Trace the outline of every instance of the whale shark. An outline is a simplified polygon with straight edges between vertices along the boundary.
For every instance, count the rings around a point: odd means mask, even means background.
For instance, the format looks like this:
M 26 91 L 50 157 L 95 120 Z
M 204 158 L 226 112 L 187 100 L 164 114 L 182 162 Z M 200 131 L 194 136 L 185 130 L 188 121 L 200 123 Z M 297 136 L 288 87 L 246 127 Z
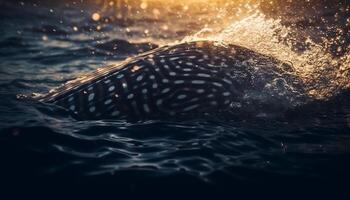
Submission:
M 68 111 L 75 118 L 81 120 L 112 119 L 134 119 L 138 120 L 147 119 L 210 116 L 261 116 L 271 113 L 280 113 L 308 100 L 304 90 L 302 82 L 294 72 L 292 65 L 269 56 L 261 54 L 243 47 L 231 44 L 222 44 L 216 41 L 194 41 L 161 47 L 125 60 L 118 64 L 106 66 L 72 80 L 40 97 L 40 101 L 62 107 Z

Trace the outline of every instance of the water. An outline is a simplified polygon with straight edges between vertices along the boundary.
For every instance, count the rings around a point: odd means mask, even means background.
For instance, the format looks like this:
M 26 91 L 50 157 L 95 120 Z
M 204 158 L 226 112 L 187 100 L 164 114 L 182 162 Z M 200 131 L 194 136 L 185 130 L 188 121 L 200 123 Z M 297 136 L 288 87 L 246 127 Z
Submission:
M 311 188 L 345 188 L 350 176 L 350 118 L 349 67 L 350 62 L 348 42 L 336 43 L 327 34 L 320 43 L 309 27 L 290 28 L 290 16 L 281 13 L 280 21 L 269 17 L 269 10 L 258 11 L 258 4 L 243 4 L 234 8 L 240 10 L 241 15 L 230 15 L 233 11 L 221 5 L 220 9 L 203 9 L 199 4 L 191 13 L 187 12 L 194 4 L 190 3 L 187 8 L 182 5 L 180 13 L 170 9 L 158 10 L 150 4 L 140 13 L 133 11 L 128 20 L 120 19 L 108 8 L 101 9 L 101 5 L 69 2 L 65 3 L 10 2 L 0 1 L 1 32 L 0 41 L 0 151 L 1 163 L 0 172 L 1 182 L 12 188 L 30 188 L 39 185 L 44 188 L 52 186 L 81 190 L 88 189 L 132 193 L 157 189 L 159 193 L 170 191 L 175 188 L 180 191 L 204 194 L 209 191 L 221 191 L 251 195 L 248 191 L 254 188 L 270 189 L 269 185 L 276 190 L 307 186 Z M 258 52 L 272 56 L 292 64 L 298 76 L 304 81 L 307 93 L 315 102 L 294 109 L 287 113 L 287 117 L 218 120 L 213 118 L 186 120 L 129 122 L 120 120 L 76 121 L 63 109 L 33 101 L 24 100 L 21 96 L 36 93 L 43 93 L 79 75 L 107 64 L 117 63 L 130 56 L 167 44 L 175 43 L 182 40 L 194 40 L 199 39 L 212 39 L 244 46 Z M 341 20 L 335 24 L 347 31 L 349 13 L 345 10 L 345 26 Z M 300 46 L 295 32 L 310 40 Z M 97 12 L 100 19 L 96 21 L 91 16 Z M 342 40 L 349 41 L 346 34 L 338 37 Z

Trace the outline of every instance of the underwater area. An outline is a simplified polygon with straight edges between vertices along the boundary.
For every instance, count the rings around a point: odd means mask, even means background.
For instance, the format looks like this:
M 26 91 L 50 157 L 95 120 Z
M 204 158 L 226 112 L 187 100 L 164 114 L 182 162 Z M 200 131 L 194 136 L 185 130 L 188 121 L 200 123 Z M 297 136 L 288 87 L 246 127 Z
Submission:
M 277 194 L 296 195 L 293 191 L 302 191 L 315 196 L 331 190 L 330 197 L 348 189 L 350 173 L 350 2 L 346 0 L 327 1 L 323 0 L 291 1 L 239 0 L 78 0 L 51 1 L 29 0 L 0 0 L 0 180 L 1 190 L 20 195 L 17 191 L 24 189 L 35 194 L 65 195 L 63 191 L 81 192 L 87 195 L 97 191 L 115 198 L 123 195 L 166 194 L 173 197 L 185 193 L 190 196 L 205 196 L 209 194 L 226 194 L 234 196 L 260 196 L 255 191 Z M 164 118 L 144 120 L 113 119 L 79 120 L 71 116 L 69 111 L 59 106 L 34 100 L 29 97 L 46 94 L 53 89 L 84 74 L 108 65 L 117 65 L 126 59 L 164 46 L 205 40 L 215 41 L 219 45 L 237 45 L 286 63 L 293 69 L 285 73 L 300 80 L 304 98 L 294 97 L 294 88 L 282 78 L 266 81 L 262 95 L 251 93 L 246 97 L 269 104 L 279 104 L 281 99 L 287 99 L 288 109 L 271 113 L 253 109 L 249 117 L 245 116 L 245 110 L 238 112 L 240 105 L 231 103 L 233 117 L 206 116 L 195 118 Z M 259 71 L 259 64 L 246 58 L 248 63 L 241 65 L 257 68 L 257 75 L 265 76 L 264 72 Z

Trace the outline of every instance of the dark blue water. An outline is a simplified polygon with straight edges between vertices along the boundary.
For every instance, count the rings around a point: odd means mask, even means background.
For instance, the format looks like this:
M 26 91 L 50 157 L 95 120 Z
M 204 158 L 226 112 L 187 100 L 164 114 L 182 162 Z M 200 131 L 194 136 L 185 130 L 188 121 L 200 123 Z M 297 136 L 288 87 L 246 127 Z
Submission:
M 211 118 L 194 120 L 128 122 L 115 120 L 107 121 L 77 121 L 68 115 L 66 111 L 58 107 L 20 98 L 22 94 L 43 93 L 84 72 L 89 71 L 105 64 L 118 62 L 130 56 L 155 48 L 164 41 L 164 34 L 145 35 L 144 29 L 159 25 L 151 20 L 133 20 L 129 26 L 119 21 L 108 23 L 95 22 L 90 18 L 95 8 L 84 5 L 56 6 L 42 6 L 30 3 L 0 3 L 0 141 L 0 183 L 15 191 L 20 188 L 42 193 L 53 190 L 55 195 L 61 193 L 55 189 L 81 191 L 85 194 L 95 191 L 117 197 L 121 194 L 132 195 L 140 195 L 144 193 L 178 193 L 186 192 L 190 195 L 201 196 L 211 193 L 238 195 L 256 195 L 251 190 L 269 191 L 275 193 L 297 190 L 320 192 L 319 189 L 346 189 L 350 176 L 350 93 L 345 92 L 333 97 L 329 101 L 316 103 L 290 112 L 288 118 L 248 119 L 236 119 L 221 121 Z M 178 26 L 178 30 L 168 33 L 166 39 L 176 40 L 190 34 L 192 29 Z M 142 38 L 148 38 L 149 42 L 136 41 Z M 131 34 L 127 27 L 132 27 Z

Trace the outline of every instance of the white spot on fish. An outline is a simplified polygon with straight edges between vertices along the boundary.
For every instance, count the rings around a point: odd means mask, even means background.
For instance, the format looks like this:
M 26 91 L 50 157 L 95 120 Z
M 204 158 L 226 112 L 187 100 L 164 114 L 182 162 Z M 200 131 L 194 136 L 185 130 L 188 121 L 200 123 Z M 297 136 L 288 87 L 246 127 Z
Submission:
M 156 102 L 156 105 L 159 106 L 163 103 L 163 100 L 162 99 L 158 99 Z
M 120 112 L 119 111 L 115 111 L 111 113 L 112 116 L 116 116 L 120 114 Z
M 186 81 L 182 80 L 177 80 L 173 83 L 178 84 L 182 84 Z
M 129 99 L 132 99 L 134 96 L 134 94 L 130 94 L 126 97 Z
M 115 86 L 110 86 L 108 90 L 109 91 L 111 92 L 112 91 L 115 89 Z
M 215 82 L 212 84 L 219 87 L 223 87 L 224 86 L 220 83 Z
M 190 111 L 200 106 L 197 104 L 192 106 L 187 107 L 182 110 L 183 111 L 185 112 Z
M 223 96 L 229 96 L 231 94 L 229 92 L 225 92 L 224 91 Z
M 200 99 L 198 98 L 194 98 L 189 101 L 191 102 L 198 101 Z
M 95 95 L 96 94 L 92 93 L 88 96 L 88 101 L 92 101 L 94 99 Z
M 233 82 L 227 79 L 222 79 L 223 81 L 229 84 L 233 84 L 231 83 Z
M 91 112 L 94 112 L 96 109 L 97 108 L 93 106 L 89 108 L 90 113 Z
M 166 93 L 170 91 L 170 88 L 166 88 L 161 91 L 162 93 Z
M 192 83 L 195 84 L 205 84 L 205 81 L 201 80 L 193 80 Z
M 215 101 L 212 101 L 210 104 L 214 106 L 217 106 L 219 104 Z
M 107 105 L 111 103 L 112 101 L 113 100 L 109 99 L 105 101 L 104 104 Z
M 198 88 L 197 93 L 201 93 L 200 94 L 205 92 L 205 90 L 203 89 L 199 89 Z
M 170 81 L 167 79 L 163 79 L 162 82 L 164 83 L 168 83 Z
M 73 111 L 75 110 L 75 106 L 73 105 L 68 108 Z
M 75 99 L 74 98 L 72 95 L 71 97 L 69 97 L 68 101 L 71 102 Z
M 180 95 L 176 98 L 180 100 L 183 99 L 184 99 L 188 96 L 184 95 Z
M 153 79 L 151 80 L 155 79 L 155 76 L 154 75 L 150 75 L 150 79 Z
M 155 82 L 152 86 L 153 90 L 154 89 L 158 88 L 158 86 Z
M 122 74 L 118 74 L 117 77 L 119 79 L 121 79 L 125 76 Z
M 146 113 L 149 113 L 150 111 L 150 109 L 148 105 L 146 103 L 145 105 L 144 103 L 143 108 Z
M 210 75 L 208 74 L 199 73 L 198 76 L 201 77 L 205 77 L 210 78 Z
M 172 76 L 176 76 L 176 73 L 174 72 L 170 72 L 169 75 Z
M 141 76 L 138 76 L 136 80 L 139 81 L 141 81 L 143 79 L 143 75 L 139 75 Z

